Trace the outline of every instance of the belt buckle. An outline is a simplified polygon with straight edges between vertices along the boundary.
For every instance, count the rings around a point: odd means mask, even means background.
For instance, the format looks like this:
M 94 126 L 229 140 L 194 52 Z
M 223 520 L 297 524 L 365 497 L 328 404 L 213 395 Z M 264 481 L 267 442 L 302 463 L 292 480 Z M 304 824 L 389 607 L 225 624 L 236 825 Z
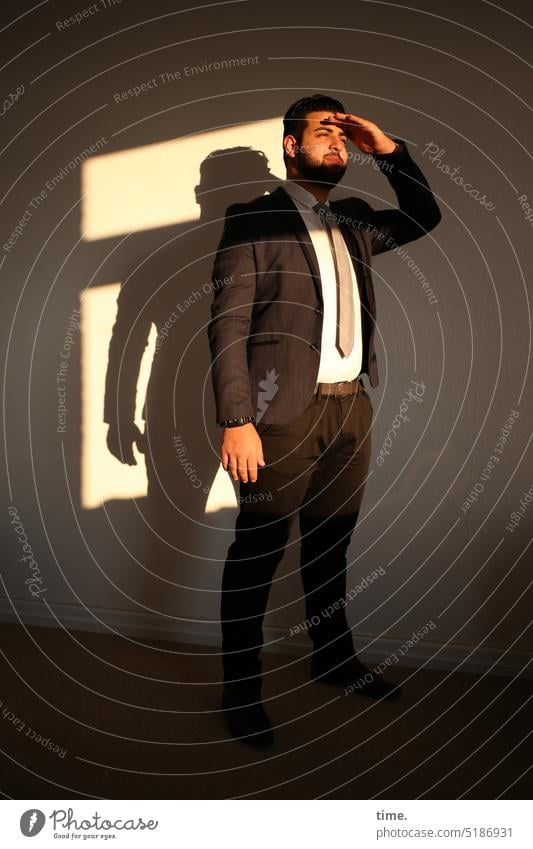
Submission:
M 343 380 L 345 381 L 340 381 L 335 383 L 335 387 L 334 392 L 335 397 L 342 397 L 346 394 L 341 391 L 340 387 L 348 383 L 353 383 L 353 381 Z M 339 390 L 338 392 L 336 391 Z
M 332 384 L 323 384 L 321 385 L 333 386 L 333 390 L 330 389 L 326 391 L 320 389 L 320 384 L 318 384 L 316 392 L 318 398 L 331 396 L 336 397 L 342 397 L 342 393 L 340 389 L 341 385 L 349 383 L 351 384 L 355 383 L 355 390 L 354 394 L 358 394 L 363 387 L 362 383 L 360 382 L 359 378 L 354 378 L 356 379 L 336 382 Z

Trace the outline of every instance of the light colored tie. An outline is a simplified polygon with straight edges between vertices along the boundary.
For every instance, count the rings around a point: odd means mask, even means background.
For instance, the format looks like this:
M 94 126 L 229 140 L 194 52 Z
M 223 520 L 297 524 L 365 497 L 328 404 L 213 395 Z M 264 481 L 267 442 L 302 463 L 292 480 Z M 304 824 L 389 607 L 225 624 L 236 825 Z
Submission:
M 344 238 L 333 213 L 329 206 L 323 203 L 318 203 L 312 207 L 324 224 L 330 241 L 335 266 L 337 298 L 337 324 L 336 345 L 344 357 L 348 357 L 354 347 L 354 311 L 352 275 L 350 265 L 350 260 Z

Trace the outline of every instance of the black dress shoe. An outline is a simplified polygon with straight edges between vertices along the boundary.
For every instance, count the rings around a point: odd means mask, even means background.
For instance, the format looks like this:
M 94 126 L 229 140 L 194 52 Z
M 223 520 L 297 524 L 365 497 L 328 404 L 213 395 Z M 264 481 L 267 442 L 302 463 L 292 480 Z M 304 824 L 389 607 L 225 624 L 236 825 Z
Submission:
M 242 694 L 235 694 L 223 689 L 222 706 L 227 724 L 231 733 L 235 738 L 248 745 L 257 748 L 265 748 L 271 746 L 274 742 L 274 736 L 270 720 L 258 696 L 251 696 L 247 698 Z
M 361 695 L 376 699 L 389 699 L 397 697 L 401 692 L 400 685 L 390 682 L 375 674 L 355 656 L 348 659 L 341 664 L 333 663 L 333 668 L 324 668 L 313 659 L 311 667 L 311 678 L 321 682 L 342 686 L 345 690 L 345 695 L 352 693 Z

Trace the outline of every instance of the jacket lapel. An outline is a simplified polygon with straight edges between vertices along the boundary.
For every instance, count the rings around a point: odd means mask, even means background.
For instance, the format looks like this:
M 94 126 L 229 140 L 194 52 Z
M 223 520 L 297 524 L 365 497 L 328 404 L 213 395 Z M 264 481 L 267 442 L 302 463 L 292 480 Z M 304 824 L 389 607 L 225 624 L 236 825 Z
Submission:
M 317 257 L 307 229 L 297 208 L 288 194 L 282 187 L 278 187 L 270 196 L 274 202 L 275 208 L 283 215 L 284 219 L 294 233 L 300 247 L 303 252 L 309 267 L 313 283 L 320 303 L 323 303 L 322 288 L 319 267 Z
M 323 305 L 322 285 L 317 257 L 307 229 L 297 208 L 288 194 L 281 186 L 270 194 L 275 209 L 280 212 L 295 235 L 299 245 L 304 254 L 308 264 L 319 302 Z M 374 299 L 364 243 L 361 235 L 358 230 L 343 223 L 339 224 L 347 243 L 349 251 L 356 274 L 361 302 L 369 307 L 373 311 Z M 343 200 L 330 202 L 332 211 L 340 213 L 345 212 Z

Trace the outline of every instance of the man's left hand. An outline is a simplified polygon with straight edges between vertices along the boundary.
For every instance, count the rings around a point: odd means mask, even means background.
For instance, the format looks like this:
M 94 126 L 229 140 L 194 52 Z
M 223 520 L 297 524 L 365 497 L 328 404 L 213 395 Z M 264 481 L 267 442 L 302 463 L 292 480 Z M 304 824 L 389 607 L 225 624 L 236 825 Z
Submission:
M 393 152 L 396 147 L 396 143 L 389 137 L 375 124 L 359 116 L 347 113 L 334 112 L 333 118 L 326 118 L 320 123 L 329 124 L 334 124 L 342 127 L 348 137 L 359 149 L 365 153 L 387 154 Z

